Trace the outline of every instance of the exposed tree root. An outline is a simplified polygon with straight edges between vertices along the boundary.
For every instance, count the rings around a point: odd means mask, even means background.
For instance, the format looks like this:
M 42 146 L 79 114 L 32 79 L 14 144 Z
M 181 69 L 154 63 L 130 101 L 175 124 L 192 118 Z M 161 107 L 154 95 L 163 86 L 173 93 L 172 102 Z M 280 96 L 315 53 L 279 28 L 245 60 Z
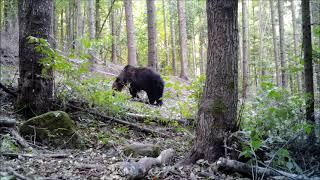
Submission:
M 299 175 L 286 172 L 278 170 L 262 167 L 256 166 L 252 166 L 235 160 L 231 160 L 223 158 L 220 158 L 217 162 L 217 164 L 219 167 L 224 169 L 228 171 L 235 172 L 235 171 L 244 174 L 253 176 L 252 175 L 253 171 L 256 175 L 261 176 L 267 177 L 280 176 L 284 176 L 291 179 L 301 179 L 301 180 L 305 179 L 309 179 L 309 178 L 303 175 Z
M 11 90 L 1 83 L 0 84 L 0 89 L 1 89 L 5 92 L 11 95 L 16 98 L 17 96 L 16 92 L 15 92 L 12 90 Z

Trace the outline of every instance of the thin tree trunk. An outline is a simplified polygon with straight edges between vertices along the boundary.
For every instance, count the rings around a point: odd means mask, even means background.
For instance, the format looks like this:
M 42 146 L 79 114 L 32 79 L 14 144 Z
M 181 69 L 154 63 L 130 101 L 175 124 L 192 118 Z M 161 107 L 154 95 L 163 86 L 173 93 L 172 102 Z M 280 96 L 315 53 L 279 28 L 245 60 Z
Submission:
M 148 66 L 156 71 L 158 70 L 157 54 L 156 43 L 156 26 L 155 21 L 156 23 L 156 17 L 155 12 L 156 14 L 155 4 L 154 0 L 146 0 L 147 4 L 147 8 L 148 24 Z
M 170 65 L 169 64 L 169 50 L 168 39 L 167 28 L 167 24 L 166 9 L 166 0 L 164 0 L 162 1 L 163 5 L 163 15 L 164 25 L 165 41 L 166 58 L 166 66 Z
M 285 68 L 286 68 L 286 56 L 285 49 L 284 32 L 284 28 L 283 11 L 284 8 L 283 3 L 284 3 L 283 0 L 278 0 L 278 7 L 279 19 L 279 23 L 280 41 L 280 50 L 281 68 L 281 74 L 282 86 L 283 88 L 287 88 L 288 87 L 287 80 L 287 76 Z
M 121 57 L 121 53 L 122 55 L 121 51 L 122 47 L 121 49 L 121 43 L 117 43 L 121 41 L 121 36 L 122 28 L 124 9 L 125 8 L 121 7 L 120 14 L 120 20 L 119 25 L 116 31 L 117 35 L 116 34 L 117 38 L 116 42 L 115 46 L 116 44 L 117 54 L 118 52 L 117 56 L 120 57 Z
M 58 35 L 57 21 L 56 6 L 55 2 L 53 2 L 52 15 L 52 38 L 53 36 L 52 43 L 53 47 L 56 48 L 57 46 L 58 37 L 57 33 Z
M 132 0 L 128 0 L 124 1 L 126 20 L 127 41 L 128 51 L 128 64 L 131 65 L 135 66 L 137 65 L 136 48 L 135 35 L 135 31 L 133 19 L 132 4 Z
M 89 0 L 88 2 L 88 6 L 89 10 L 88 15 L 89 33 L 89 36 L 90 40 L 96 39 L 95 38 L 95 32 L 94 9 L 94 0 Z M 94 54 L 92 50 L 89 50 L 89 52 L 90 56 L 91 56 L 89 60 L 91 64 L 90 64 L 89 68 L 90 72 L 94 71 L 94 65 L 95 61 L 94 58 Z
M 273 0 L 269 0 L 270 9 L 271 13 L 271 18 L 272 30 L 273 46 L 274 60 L 276 72 L 276 84 L 279 88 L 280 86 L 280 78 L 279 65 L 278 60 L 279 62 L 278 48 L 277 39 L 276 28 L 275 15 L 275 11 L 274 7 Z
M 195 35 L 193 31 L 192 36 L 192 53 L 193 65 L 194 77 L 198 76 L 197 75 L 197 71 L 196 60 L 196 55 L 195 40 Z
M 96 37 L 94 38 L 98 39 L 99 38 L 100 24 L 100 0 L 96 0 L 95 3 L 95 14 L 96 12 L 95 17 L 95 35 Z
M 173 0 L 170 0 L 170 10 L 169 8 L 170 12 L 170 27 L 171 41 L 171 45 L 172 61 L 172 67 L 173 75 L 176 75 L 176 45 L 175 34 L 174 25 L 173 10 L 174 6 L 173 4 Z
M 198 46 L 200 46 L 199 50 L 200 58 L 200 75 L 203 75 L 204 73 L 204 51 L 203 46 L 204 42 L 204 38 L 203 36 L 204 33 L 201 29 L 199 37 L 199 41 L 200 45 Z
M 237 59 L 238 51 L 238 26 L 237 22 L 238 8 L 238 0 L 218 1 L 207 0 L 208 36 L 208 63 L 204 93 L 201 99 L 200 106 L 198 113 L 198 122 L 196 130 L 196 137 L 191 150 L 185 161 L 187 163 L 193 163 L 202 158 L 211 162 L 213 162 L 223 155 L 224 157 L 224 140 L 228 135 L 230 133 L 236 131 L 236 119 L 237 109 L 238 91 L 237 87 L 238 83 L 238 63 Z
M 294 39 L 294 59 L 299 58 L 298 47 L 298 37 L 296 17 L 295 8 L 296 10 L 294 0 L 291 0 L 291 5 L 292 19 Z M 302 86 L 300 74 L 300 72 L 296 72 L 296 78 L 298 90 L 298 93 L 301 94 Z M 295 63 L 298 65 L 299 65 L 299 63 Z
M 63 9 L 61 9 L 60 20 L 60 24 L 61 28 L 60 31 L 60 35 L 61 37 L 60 36 L 61 40 L 61 49 L 65 48 L 64 47 L 64 13 Z
M 315 125 L 314 108 L 314 95 L 313 74 L 313 69 L 312 48 L 312 44 L 310 16 L 310 1 L 308 0 L 302 0 L 302 28 L 303 40 L 304 62 L 305 86 L 305 91 L 307 95 L 306 104 L 306 117 L 307 121 L 313 125 Z M 315 134 L 314 127 L 313 127 L 308 140 L 310 144 L 314 144 L 316 139 L 315 138 Z
M 261 65 L 261 72 L 260 81 L 263 81 L 264 77 L 266 74 L 265 66 L 264 61 L 264 43 L 263 45 L 264 39 L 264 20 L 263 16 L 264 12 L 263 13 L 264 7 L 264 2 L 263 0 L 259 0 L 259 61 Z
M 75 0 L 76 2 L 75 1 L 76 11 L 76 15 L 77 13 L 75 24 L 76 30 L 75 34 L 76 34 L 75 36 L 76 42 L 75 44 L 77 51 L 81 51 L 82 48 L 79 46 L 81 46 L 80 39 L 81 39 L 83 34 L 82 33 L 83 26 L 82 23 L 82 11 L 81 0 Z
M 243 29 L 242 34 L 242 45 L 243 61 L 242 69 L 243 77 L 242 98 L 245 100 L 247 98 L 248 88 L 248 81 L 249 75 L 248 68 L 249 70 L 248 63 L 248 52 L 249 54 L 248 47 L 249 47 L 248 44 L 249 44 L 248 39 L 249 41 L 248 32 L 248 15 L 247 0 L 242 0 L 242 14 L 243 12 L 242 19 L 242 23 Z
M 116 35 L 116 31 L 115 16 L 115 12 L 116 11 L 112 10 L 110 20 L 111 18 L 111 27 L 112 43 L 112 53 L 111 58 L 113 63 L 117 63 L 117 55 L 116 40 L 117 40 L 116 37 L 117 37 Z
M 45 67 L 40 64 L 40 60 L 45 57 L 44 55 L 37 53 L 33 44 L 28 43 L 28 37 L 32 36 L 40 38 L 48 39 L 50 34 L 51 18 L 53 5 L 51 0 L 20 0 L 19 3 L 19 72 L 20 76 L 18 81 L 19 85 L 18 86 L 19 90 L 17 102 L 17 107 L 23 109 L 22 112 L 27 116 L 34 116 L 49 111 L 51 107 L 53 98 L 53 77 L 51 69 L 46 69 L 47 73 L 43 77 L 42 72 Z
M 178 10 L 179 27 L 180 45 L 180 49 L 181 69 L 180 78 L 187 80 L 188 80 L 188 56 L 187 37 L 186 25 L 185 12 L 185 1 L 183 0 L 177 0 Z
M 9 30 L 9 14 L 8 16 L 9 12 L 9 5 L 10 1 L 4 1 L 4 27 L 6 34 Z
M 67 20 L 67 33 L 68 45 L 68 49 L 71 48 L 72 48 L 73 42 L 73 20 L 72 22 L 73 18 L 73 8 L 72 1 L 69 1 L 68 3 L 67 18 L 68 22 Z

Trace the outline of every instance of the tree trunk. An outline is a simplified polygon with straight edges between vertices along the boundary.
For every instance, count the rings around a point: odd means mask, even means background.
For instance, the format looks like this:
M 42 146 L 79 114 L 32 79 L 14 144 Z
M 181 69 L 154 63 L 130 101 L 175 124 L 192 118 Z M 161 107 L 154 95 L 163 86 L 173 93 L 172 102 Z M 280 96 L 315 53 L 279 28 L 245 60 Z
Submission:
M 68 49 L 72 48 L 73 46 L 73 6 L 72 1 L 70 1 L 68 2 L 67 19 L 67 33 L 68 45 Z
M 9 12 L 9 5 L 10 1 L 4 1 L 4 29 L 6 33 L 9 31 L 9 14 L 8 16 Z
M 204 73 L 204 51 L 203 47 L 204 41 L 204 33 L 201 29 L 199 37 L 200 49 L 199 48 L 200 53 L 199 51 L 200 57 L 200 75 L 203 75 Z
M 82 31 L 83 27 L 82 20 L 83 16 L 82 18 L 82 11 L 81 0 L 76 0 L 75 4 L 76 6 L 76 13 L 77 15 L 75 23 L 76 23 L 75 28 L 76 26 L 76 49 L 79 51 L 81 51 L 82 48 L 79 46 L 81 46 L 80 39 L 81 39 L 83 34 Z
M 198 76 L 197 75 L 197 71 L 196 60 L 196 55 L 195 40 L 195 35 L 193 30 L 192 37 L 192 53 L 193 65 L 194 77 Z
M 310 1 L 308 0 L 302 0 L 302 26 L 303 42 L 304 60 L 304 64 L 305 86 L 305 91 L 307 95 L 306 104 L 306 118 L 309 123 L 313 125 L 315 125 L 314 109 L 314 96 L 313 73 L 312 44 L 310 16 Z M 315 133 L 314 128 L 312 128 L 312 132 L 310 133 L 309 138 L 308 140 L 310 144 L 314 144 L 315 142 Z
M 168 39 L 167 28 L 167 24 L 166 9 L 166 0 L 163 0 L 163 12 L 164 28 L 165 38 L 165 42 L 166 58 L 166 66 L 170 65 L 169 64 L 169 50 Z
M 287 88 L 288 87 L 287 82 L 287 76 L 285 68 L 286 68 L 286 56 L 285 49 L 284 32 L 284 28 L 283 11 L 284 8 L 283 3 L 284 3 L 283 0 L 278 0 L 278 7 L 279 19 L 279 23 L 280 41 L 280 50 L 281 68 L 281 74 L 282 86 L 283 88 Z
M 98 39 L 99 38 L 100 24 L 100 0 L 96 0 L 95 3 L 95 14 L 96 12 L 95 17 L 95 35 L 96 37 L 94 38 Z
M 188 56 L 187 37 L 186 25 L 185 12 L 185 1 L 183 0 L 177 0 L 178 10 L 179 27 L 180 45 L 180 51 L 181 67 L 181 71 L 180 78 L 187 80 L 188 80 Z
M 170 12 L 170 28 L 171 40 L 171 44 L 172 60 L 172 67 L 173 75 L 176 75 L 176 47 L 175 32 L 174 25 L 173 10 L 174 6 L 173 5 L 173 0 L 170 0 L 170 10 L 169 8 Z
M 274 58 L 276 73 L 276 83 L 277 87 L 280 87 L 280 75 L 278 61 L 279 61 L 278 46 L 277 39 L 276 28 L 275 15 L 275 11 L 273 3 L 273 0 L 269 0 L 271 15 L 272 30 L 273 44 L 273 48 Z
M 42 72 L 44 68 L 40 63 L 40 60 L 45 56 L 35 52 L 35 45 L 29 43 L 27 38 L 30 36 L 47 39 L 49 38 L 53 4 L 53 0 L 20 0 L 19 3 L 19 72 L 20 76 L 18 81 L 19 95 L 18 93 L 17 105 L 18 109 L 23 108 L 24 115 L 28 116 L 32 116 L 44 113 L 50 110 L 52 104 L 53 92 L 53 77 L 51 69 L 46 69 L 47 73 L 43 76 Z
M 128 0 L 124 1 L 125 10 L 126 22 L 127 39 L 128 53 L 128 64 L 131 65 L 135 66 L 137 65 L 136 48 L 135 35 L 135 31 L 133 19 L 132 4 L 132 0 Z
M 296 20 L 295 5 L 294 0 L 291 0 L 291 7 L 292 17 L 293 31 L 294 47 L 294 59 L 295 59 L 299 58 L 298 47 L 298 38 L 297 25 Z M 301 94 L 302 86 L 300 74 L 299 70 L 297 73 L 296 71 L 296 78 L 298 90 L 298 93 Z M 299 61 L 298 63 L 294 63 L 298 65 L 299 65 Z
M 92 41 L 95 37 L 95 33 L 94 35 L 95 30 L 94 15 L 94 0 L 88 0 L 88 6 L 89 10 L 88 15 L 89 33 L 89 36 Z
M 53 38 L 51 42 L 52 42 L 53 49 L 54 48 L 56 48 L 57 44 L 58 37 L 57 34 L 58 34 L 57 30 L 58 32 L 57 27 L 57 18 L 56 9 L 56 5 L 54 1 L 53 3 L 52 14 L 51 18 L 52 16 L 52 36 Z
M 248 44 L 249 44 L 248 39 L 249 41 L 248 32 L 248 15 L 247 0 L 242 0 L 242 14 L 243 12 L 242 19 L 242 29 L 243 27 L 242 36 L 242 47 L 243 57 L 242 55 L 243 61 L 242 69 L 243 77 L 243 82 L 242 87 L 243 85 L 242 94 L 242 98 L 245 100 L 247 98 L 248 88 L 248 83 L 249 73 L 248 68 L 249 70 L 248 63 L 248 52 L 249 54 L 248 47 L 249 47 Z
M 198 122 L 196 132 L 196 137 L 190 153 L 185 160 L 186 163 L 193 163 L 202 158 L 211 162 L 215 161 L 220 157 L 224 155 L 224 140 L 228 135 L 230 133 L 236 131 L 236 121 L 237 107 L 238 91 L 237 87 L 238 83 L 238 63 L 237 59 L 238 51 L 238 26 L 237 22 L 238 10 L 238 0 L 218 1 L 207 0 L 208 36 L 208 59 L 206 76 L 207 76 L 203 95 L 201 99 L 198 115 Z
M 121 58 L 121 53 L 122 55 L 121 51 L 122 47 L 121 49 L 121 43 L 117 43 L 121 41 L 121 36 L 122 28 L 124 9 L 125 8 L 121 7 L 120 14 L 120 20 L 118 28 L 116 30 L 117 36 L 116 34 L 117 38 L 115 46 L 116 45 L 117 52 L 117 56 Z
M 264 12 L 264 2 L 263 0 L 259 0 L 259 59 L 261 71 L 260 81 L 262 82 L 266 73 L 264 59 L 264 43 L 263 45 L 264 39 L 264 20 L 263 16 Z
M 116 35 L 116 31 L 115 16 L 115 12 L 116 11 L 112 10 L 110 20 L 111 18 L 111 27 L 112 43 L 112 51 L 111 58 L 113 63 L 117 63 L 117 55 L 116 40 L 117 40 L 116 37 L 117 37 Z
M 156 26 L 155 22 L 156 14 L 155 16 L 156 11 L 155 7 L 154 0 L 146 0 L 147 4 L 147 8 L 148 24 L 148 66 L 156 71 L 158 70 L 157 54 L 156 41 Z
M 60 31 L 61 35 L 60 33 L 61 38 L 60 36 L 61 40 L 61 49 L 65 48 L 64 47 L 64 12 L 62 8 L 61 12 L 60 23 L 61 29 Z

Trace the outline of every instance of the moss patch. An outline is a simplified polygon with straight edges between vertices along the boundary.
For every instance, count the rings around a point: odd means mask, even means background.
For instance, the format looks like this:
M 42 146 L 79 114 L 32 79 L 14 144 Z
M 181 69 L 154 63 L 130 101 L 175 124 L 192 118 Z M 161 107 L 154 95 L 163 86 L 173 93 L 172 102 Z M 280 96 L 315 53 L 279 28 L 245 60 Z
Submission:
M 76 127 L 74 121 L 70 119 L 69 115 L 62 111 L 52 111 L 32 118 L 23 123 L 20 127 L 20 133 L 24 136 L 30 136 L 28 137 L 36 136 L 36 140 L 42 143 L 49 144 L 55 146 L 65 145 L 69 147 L 78 146 L 79 141 L 79 137 L 76 133 Z

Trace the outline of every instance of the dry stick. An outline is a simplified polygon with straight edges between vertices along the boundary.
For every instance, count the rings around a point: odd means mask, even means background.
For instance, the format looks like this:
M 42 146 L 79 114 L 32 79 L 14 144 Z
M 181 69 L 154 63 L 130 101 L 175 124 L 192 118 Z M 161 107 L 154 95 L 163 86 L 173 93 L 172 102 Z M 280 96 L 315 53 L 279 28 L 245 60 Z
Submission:
M 107 121 L 111 121 L 110 120 L 118 123 L 126 125 L 135 129 L 137 129 L 141 131 L 142 132 L 150 134 L 157 134 L 161 137 L 169 137 L 168 135 L 151 129 L 150 128 L 142 127 L 132 123 L 115 118 L 107 116 L 97 112 L 91 112 L 93 111 L 83 109 L 72 105 L 68 104 L 69 107 L 80 110 L 80 111 L 84 111 L 92 115 L 97 116 Z
M 67 158 L 70 156 L 67 154 L 35 154 L 37 155 L 33 154 L 25 154 L 9 153 L 3 153 L 0 155 L 9 157 L 14 158 L 18 158 L 20 156 L 30 158 L 56 158 L 58 159 L 63 158 Z
M 10 132 L 10 133 L 18 142 L 22 147 L 31 149 L 33 152 L 33 149 L 24 138 L 22 138 L 16 130 L 12 129 Z
M 7 168 L 8 171 L 16 177 L 18 178 L 16 179 L 27 180 L 31 180 L 31 178 L 26 177 L 18 173 L 13 169 L 11 168 Z
M 116 0 L 113 0 L 108 12 L 108 13 L 100 29 L 97 37 L 99 37 L 104 26 L 112 10 L 114 4 Z

